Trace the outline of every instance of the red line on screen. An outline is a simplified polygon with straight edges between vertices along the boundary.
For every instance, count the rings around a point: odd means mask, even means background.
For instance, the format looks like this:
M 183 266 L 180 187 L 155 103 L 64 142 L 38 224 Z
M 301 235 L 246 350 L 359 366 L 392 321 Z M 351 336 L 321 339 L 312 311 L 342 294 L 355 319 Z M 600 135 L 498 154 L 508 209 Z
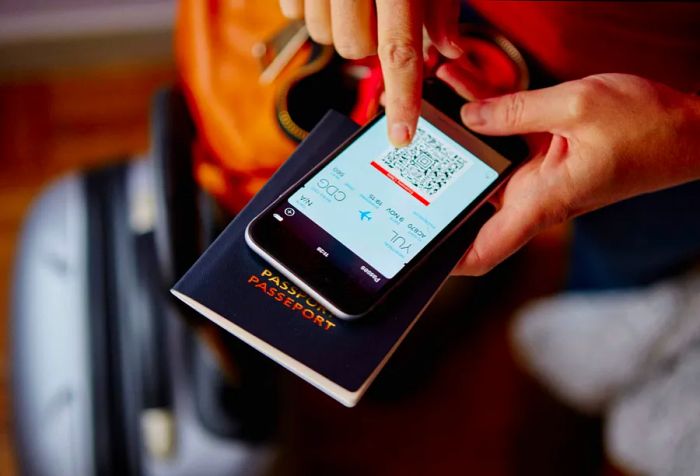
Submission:
M 396 177 L 380 165 L 372 160 L 371 165 L 380 172 L 395 183 L 400 187 L 419 201 L 424 205 L 428 206 L 430 202 L 423 197 L 417 193 L 406 184 L 398 178 Z

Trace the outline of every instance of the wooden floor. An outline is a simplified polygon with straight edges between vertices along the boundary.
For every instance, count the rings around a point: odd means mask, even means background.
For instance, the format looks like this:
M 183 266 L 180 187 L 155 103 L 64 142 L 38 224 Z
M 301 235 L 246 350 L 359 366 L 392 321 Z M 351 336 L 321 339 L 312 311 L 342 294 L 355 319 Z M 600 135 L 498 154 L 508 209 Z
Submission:
M 158 66 L 124 66 L 105 69 L 56 72 L 36 74 L 13 80 L 0 80 L 0 474 L 6 476 L 16 475 L 10 431 L 11 407 L 8 394 L 9 376 L 8 336 L 9 298 L 13 258 L 18 232 L 24 215 L 31 201 L 47 183 L 66 172 L 111 161 L 118 157 L 147 150 L 148 140 L 148 109 L 155 90 L 175 80 L 172 65 Z

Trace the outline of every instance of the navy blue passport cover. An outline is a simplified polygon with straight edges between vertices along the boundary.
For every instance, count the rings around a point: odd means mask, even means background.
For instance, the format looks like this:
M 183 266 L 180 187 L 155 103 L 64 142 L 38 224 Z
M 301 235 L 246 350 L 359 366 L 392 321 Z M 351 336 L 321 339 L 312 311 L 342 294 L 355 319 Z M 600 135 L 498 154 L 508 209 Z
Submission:
M 369 314 L 353 321 L 342 320 L 331 315 L 299 291 L 286 279 L 249 249 L 244 239 L 244 232 L 248 223 L 285 190 L 357 130 L 357 125 L 342 114 L 330 111 L 261 190 L 230 224 L 173 288 L 172 293 L 205 316 L 347 406 L 354 406 L 441 286 L 483 223 L 492 213 L 491 206 L 484 206 L 431 255 L 385 300 Z

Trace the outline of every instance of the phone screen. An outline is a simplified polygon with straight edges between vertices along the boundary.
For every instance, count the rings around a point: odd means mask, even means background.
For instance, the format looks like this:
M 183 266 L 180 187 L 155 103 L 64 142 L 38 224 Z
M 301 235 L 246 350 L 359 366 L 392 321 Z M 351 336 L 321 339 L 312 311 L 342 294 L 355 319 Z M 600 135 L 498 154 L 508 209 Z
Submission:
M 357 276 L 357 280 L 367 289 L 378 289 L 395 276 L 487 189 L 511 163 L 474 137 L 468 131 L 425 102 L 413 141 L 408 147 L 397 149 L 388 142 L 385 117 L 381 117 L 294 191 L 273 210 L 273 216 L 290 233 L 294 233 L 344 273 Z

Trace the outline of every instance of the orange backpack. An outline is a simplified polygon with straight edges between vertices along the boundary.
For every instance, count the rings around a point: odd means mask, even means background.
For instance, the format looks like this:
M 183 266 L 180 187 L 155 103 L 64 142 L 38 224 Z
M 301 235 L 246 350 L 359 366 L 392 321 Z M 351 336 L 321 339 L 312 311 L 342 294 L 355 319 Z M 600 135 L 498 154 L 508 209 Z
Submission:
M 197 182 L 233 214 L 239 211 L 291 153 L 298 142 L 330 106 L 350 115 L 358 123 L 362 124 L 376 114 L 383 85 L 377 57 L 359 61 L 344 61 L 334 54 L 332 47 L 315 44 L 309 40 L 303 22 L 290 22 L 280 14 L 278 0 L 180 0 L 176 29 L 176 57 L 181 83 L 197 128 L 197 137 L 193 147 L 194 173 Z M 462 25 L 464 57 L 453 62 L 453 66 L 472 73 L 474 80 L 469 88 L 477 96 L 491 95 L 527 87 L 527 70 L 518 51 L 502 36 L 481 27 Z M 426 68 L 436 66 L 427 60 Z

